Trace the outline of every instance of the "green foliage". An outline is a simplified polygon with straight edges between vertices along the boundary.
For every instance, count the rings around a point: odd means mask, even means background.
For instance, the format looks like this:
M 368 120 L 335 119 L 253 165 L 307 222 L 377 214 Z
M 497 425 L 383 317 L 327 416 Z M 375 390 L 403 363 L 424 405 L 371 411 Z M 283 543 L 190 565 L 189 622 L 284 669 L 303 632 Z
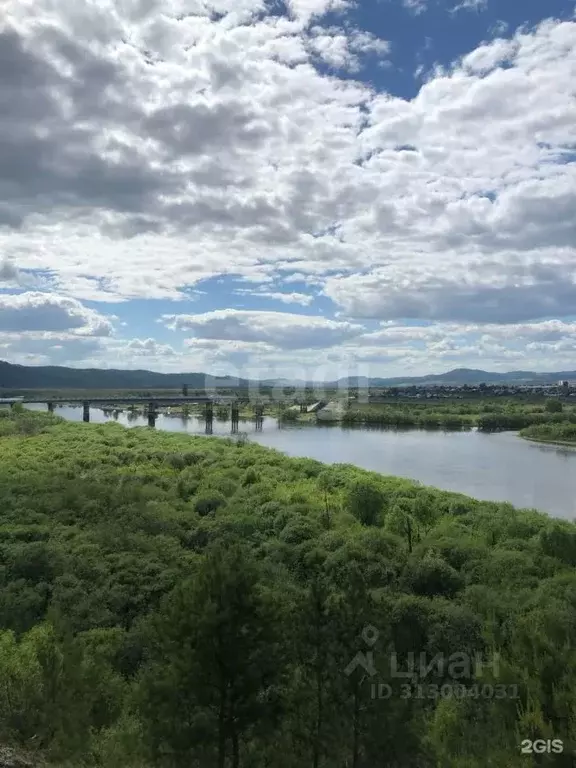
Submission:
M 225 505 L 226 501 L 223 495 L 216 492 L 215 493 L 203 495 L 197 498 L 194 503 L 194 511 L 201 517 L 215 513 L 220 507 Z
M 554 522 L 541 531 L 540 536 L 540 545 L 543 552 L 548 555 L 570 566 L 576 567 L 576 531 L 573 526 L 558 522 Z
M 385 764 L 399 768 L 474 768 L 565 763 L 528 760 L 517 751 L 521 738 L 562 738 L 568 750 L 576 741 L 576 524 L 502 504 L 478 501 L 343 465 L 325 466 L 309 459 L 291 459 L 257 445 L 122 428 L 115 424 L 84 425 L 17 410 L 0 415 L 0 743 L 25 752 L 32 746 L 58 768 L 363 768 Z M 426 663 L 437 657 L 499 655 L 499 669 L 473 667 L 456 680 L 447 669 L 412 669 L 407 679 L 393 674 L 392 657 L 404 669 L 423 655 Z M 502 426 L 518 418 L 560 419 L 532 429 L 573 428 L 570 413 L 513 413 L 507 405 L 485 405 L 483 416 Z M 419 687 L 463 684 L 467 697 L 414 695 Z M 475 686 L 501 684 L 517 687 L 517 697 L 471 696 Z M 350 663 L 371 652 L 372 674 Z
M 197 762 L 203 765 L 223 765 L 228 751 L 233 753 L 235 763 L 239 765 L 245 742 L 262 736 L 274 719 L 278 695 L 275 689 L 282 681 L 282 659 L 278 653 L 279 641 L 274 602 L 271 595 L 262 590 L 259 567 L 248 552 L 237 546 L 216 546 L 208 550 L 204 561 L 192 581 L 178 585 L 153 622 L 151 661 L 142 677 L 138 689 L 139 707 L 152 753 L 161 765 L 169 754 L 171 765 L 186 767 Z
M 545 442 L 556 442 L 561 443 L 576 444 L 576 424 L 571 421 L 566 422 L 548 423 L 532 426 L 522 430 L 521 435 L 527 438 Z
M 350 513 L 365 525 L 377 525 L 380 521 L 381 516 L 383 512 L 385 503 L 385 497 L 382 491 L 374 485 L 366 482 L 359 481 L 354 483 L 348 491 L 346 501 L 346 507 Z
M 464 580 L 453 567 L 439 557 L 428 555 L 425 559 L 412 562 L 405 569 L 402 580 L 406 588 L 417 594 L 431 597 L 436 595 L 448 597 L 453 597 L 463 586 Z
M 563 409 L 563 406 L 561 401 L 557 399 L 548 399 L 545 403 L 545 411 L 548 413 L 562 413 Z
M 484 431 L 519 430 L 535 425 L 562 423 L 576 423 L 576 412 L 573 406 L 564 406 L 559 399 L 549 399 L 545 405 L 531 403 L 520 398 L 505 398 L 494 400 L 479 398 L 473 401 L 463 402 L 459 400 L 445 401 L 432 400 L 428 401 L 394 402 L 352 407 L 345 412 L 342 419 L 343 423 L 350 426 L 358 425 L 387 427 L 397 429 L 411 428 L 457 430 L 469 429 L 475 426 Z

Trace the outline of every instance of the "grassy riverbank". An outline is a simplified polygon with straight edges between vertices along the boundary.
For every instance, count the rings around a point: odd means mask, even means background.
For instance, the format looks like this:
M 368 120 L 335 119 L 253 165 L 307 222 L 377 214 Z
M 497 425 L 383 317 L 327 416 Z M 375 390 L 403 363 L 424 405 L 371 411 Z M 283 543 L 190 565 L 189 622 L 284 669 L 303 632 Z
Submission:
M 400 428 L 420 428 L 454 430 L 469 429 L 475 427 L 485 431 L 518 430 L 534 425 L 547 424 L 576 424 L 576 408 L 572 405 L 566 405 L 557 400 L 542 401 L 538 403 L 530 403 L 512 399 L 479 400 L 468 402 L 452 401 L 441 404 L 433 401 L 392 404 L 350 404 L 341 415 L 335 415 L 333 420 L 347 426 L 378 426 Z M 292 413 L 289 418 L 294 421 L 301 421 L 300 415 Z
M 565 445 L 576 446 L 576 423 L 551 423 L 531 426 L 521 431 L 520 434 L 524 438 L 540 442 L 555 443 Z
M 60 768 L 299 768 L 303 765 L 367 767 L 387 762 L 400 768 L 525 767 L 518 737 L 563 739 L 567 762 L 556 755 L 554 766 L 570 765 L 576 734 L 576 524 L 505 504 L 482 502 L 351 467 L 290 458 L 254 444 L 105 425 L 75 424 L 42 414 L 3 411 L 0 422 L 0 744 L 18 749 L 34 747 Z M 372 678 L 351 662 L 369 648 L 373 654 Z M 411 676 L 398 678 L 395 665 Z

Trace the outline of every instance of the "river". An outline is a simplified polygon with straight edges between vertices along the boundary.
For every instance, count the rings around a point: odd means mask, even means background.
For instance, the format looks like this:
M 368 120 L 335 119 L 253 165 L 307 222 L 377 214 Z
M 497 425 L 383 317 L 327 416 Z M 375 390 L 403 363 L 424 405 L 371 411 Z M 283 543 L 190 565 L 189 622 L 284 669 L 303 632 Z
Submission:
M 518 507 L 537 508 L 554 516 L 569 519 L 576 519 L 576 449 L 524 441 L 512 432 L 488 434 L 475 431 L 453 432 L 414 430 L 401 431 L 312 425 L 279 427 L 275 418 L 265 418 L 261 432 L 257 432 L 253 422 L 240 422 L 240 432 L 246 432 L 249 440 L 279 450 L 290 456 L 310 457 L 328 463 L 349 463 L 385 474 L 409 478 L 434 487 L 463 493 L 478 499 L 509 502 Z M 201 418 L 158 415 L 156 429 L 193 434 L 205 434 L 205 423 Z M 121 413 L 115 417 L 95 408 L 90 408 L 91 421 L 97 424 L 112 420 L 126 426 L 147 426 L 147 418 Z M 73 421 L 82 421 L 82 407 L 63 406 L 56 408 L 56 414 Z M 230 435 L 230 423 L 213 420 L 213 435 Z M 47 410 L 45 405 L 29 405 L 33 410 Z

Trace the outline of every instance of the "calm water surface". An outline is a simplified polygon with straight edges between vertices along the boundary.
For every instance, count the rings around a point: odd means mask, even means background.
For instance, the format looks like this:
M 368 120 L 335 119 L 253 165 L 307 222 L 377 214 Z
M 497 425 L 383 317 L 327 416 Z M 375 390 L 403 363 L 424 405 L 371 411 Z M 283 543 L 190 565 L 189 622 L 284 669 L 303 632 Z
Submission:
M 576 518 L 576 450 L 526 441 L 511 433 L 487 434 L 476 432 L 448 432 L 415 430 L 399 431 L 335 427 L 296 426 L 279 428 L 276 419 L 266 418 L 261 432 L 256 432 L 254 422 L 240 422 L 240 432 L 245 432 L 250 440 L 294 456 L 311 457 L 327 463 L 348 463 L 386 474 L 414 479 L 424 484 L 463 493 L 479 499 L 510 502 L 516 506 L 537 508 L 556 516 L 571 519 Z M 160 415 L 156 423 L 157 429 L 194 434 L 205 434 L 205 423 L 202 419 Z M 125 426 L 147 426 L 147 418 L 120 413 L 116 418 L 92 407 L 91 421 L 97 423 L 113 420 Z M 82 407 L 64 406 L 55 410 L 58 415 L 73 421 L 82 421 Z M 214 420 L 214 435 L 230 435 L 230 423 Z M 31 406 L 36 410 L 46 410 L 46 405 Z

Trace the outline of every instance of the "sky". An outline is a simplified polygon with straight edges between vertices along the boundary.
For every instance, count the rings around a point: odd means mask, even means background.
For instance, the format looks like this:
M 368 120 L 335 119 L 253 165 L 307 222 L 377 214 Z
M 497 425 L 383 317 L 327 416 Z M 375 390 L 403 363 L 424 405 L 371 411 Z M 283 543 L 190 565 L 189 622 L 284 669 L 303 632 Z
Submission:
M 199 372 L 221 375 L 318 380 L 357 375 L 395 376 L 437 373 L 456 368 L 551 371 L 576 370 L 576 7 L 573 0 L 162 0 L 3 0 L 0 4 L 0 359 L 22 364 Z

